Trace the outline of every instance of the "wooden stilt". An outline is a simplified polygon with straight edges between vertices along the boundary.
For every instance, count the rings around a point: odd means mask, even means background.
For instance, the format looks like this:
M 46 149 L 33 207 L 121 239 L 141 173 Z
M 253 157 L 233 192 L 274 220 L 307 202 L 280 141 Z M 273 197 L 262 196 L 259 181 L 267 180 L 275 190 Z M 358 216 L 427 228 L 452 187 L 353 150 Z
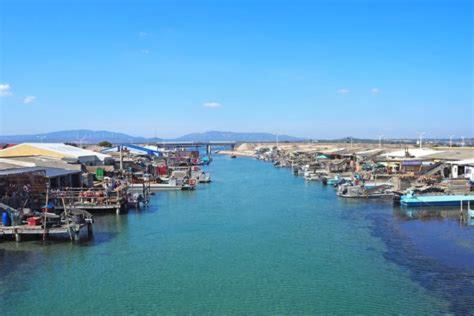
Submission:
M 88 222 L 90 223 L 87 223 L 87 228 L 88 238 L 91 239 L 93 235 L 92 223 Z

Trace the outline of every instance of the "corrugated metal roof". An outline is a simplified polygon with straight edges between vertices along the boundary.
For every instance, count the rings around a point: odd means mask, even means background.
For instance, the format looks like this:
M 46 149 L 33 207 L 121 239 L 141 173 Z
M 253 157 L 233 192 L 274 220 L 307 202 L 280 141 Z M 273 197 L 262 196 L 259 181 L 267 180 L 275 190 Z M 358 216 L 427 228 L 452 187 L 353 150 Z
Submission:
M 52 159 L 36 157 L 18 157 L 16 158 L 0 158 L 0 175 L 8 175 L 26 173 L 36 171 L 41 171 L 45 173 L 46 177 L 50 178 L 72 174 L 77 174 L 82 172 L 81 165 L 70 165 L 58 159 Z
M 10 164 L 16 167 L 45 167 L 65 169 L 78 171 L 82 170 L 82 166 L 79 164 L 71 164 L 61 159 L 42 156 L 25 156 L 21 157 L 0 158 L 0 163 L 5 163 Z
M 46 177 L 51 178 L 61 176 L 76 174 L 80 173 L 82 171 L 73 170 L 69 170 L 58 168 L 54 168 L 46 167 L 42 169 L 44 169 L 46 173 Z
M 45 172 L 44 168 L 38 167 L 20 167 L 5 169 L 1 169 L 1 163 L 0 166 L 0 176 L 4 176 L 11 175 L 26 173 L 37 172 L 41 172 L 45 173 Z
M 161 156 L 162 154 L 163 153 L 157 151 L 157 150 L 131 144 L 126 144 L 128 145 L 121 145 L 123 150 L 138 155 L 150 155 Z M 120 152 L 120 146 L 116 146 L 114 147 L 113 147 L 102 150 L 102 153 L 115 153 Z
M 23 143 L 4 150 L 15 149 L 13 148 L 20 146 L 28 146 L 33 147 L 44 150 L 53 151 L 65 156 L 73 157 L 77 159 L 83 157 L 88 157 L 95 156 L 102 161 L 106 159 L 111 157 L 108 155 L 103 154 L 73 146 L 60 143 Z

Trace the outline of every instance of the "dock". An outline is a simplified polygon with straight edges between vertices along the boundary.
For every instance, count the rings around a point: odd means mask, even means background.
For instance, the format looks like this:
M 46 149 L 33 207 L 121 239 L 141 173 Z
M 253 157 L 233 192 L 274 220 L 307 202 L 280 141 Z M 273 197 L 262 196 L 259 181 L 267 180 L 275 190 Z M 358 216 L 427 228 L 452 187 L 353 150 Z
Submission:
M 400 200 L 401 205 L 414 207 L 421 206 L 458 206 L 463 204 L 466 205 L 473 203 L 474 205 L 474 195 L 427 195 L 423 196 L 411 195 L 402 196 Z
M 22 241 L 22 236 L 34 236 L 38 237 L 49 236 L 69 236 L 69 238 L 75 241 L 79 241 L 81 231 L 86 231 L 89 239 L 92 235 L 92 225 L 91 221 L 86 223 L 76 224 L 65 224 L 60 226 L 54 227 L 47 227 L 46 229 L 41 225 L 34 225 L 36 226 L 26 225 L 4 226 L 0 225 L 0 236 L 5 237 L 13 237 L 18 242 Z
M 66 204 L 70 207 L 85 210 L 91 213 L 113 213 L 120 214 L 127 209 L 127 202 L 124 196 L 117 192 L 105 192 L 105 190 L 97 189 L 70 189 L 62 191 L 58 191 L 51 194 L 51 199 L 64 199 Z M 56 202 L 56 209 L 63 210 L 64 206 L 62 203 Z

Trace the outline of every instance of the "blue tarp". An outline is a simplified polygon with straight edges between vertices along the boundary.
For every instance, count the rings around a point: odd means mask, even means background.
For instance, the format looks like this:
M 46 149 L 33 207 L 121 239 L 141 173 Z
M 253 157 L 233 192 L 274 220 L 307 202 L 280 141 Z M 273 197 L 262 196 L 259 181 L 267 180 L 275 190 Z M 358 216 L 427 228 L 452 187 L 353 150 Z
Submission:
M 123 151 L 127 151 L 140 155 L 161 156 L 162 156 L 162 153 L 158 151 L 150 149 L 136 145 L 131 144 L 127 144 L 125 145 L 124 145 L 117 146 L 103 150 L 102 153 L 119 152 L 120 152 L 120 146 L 121 146 Z

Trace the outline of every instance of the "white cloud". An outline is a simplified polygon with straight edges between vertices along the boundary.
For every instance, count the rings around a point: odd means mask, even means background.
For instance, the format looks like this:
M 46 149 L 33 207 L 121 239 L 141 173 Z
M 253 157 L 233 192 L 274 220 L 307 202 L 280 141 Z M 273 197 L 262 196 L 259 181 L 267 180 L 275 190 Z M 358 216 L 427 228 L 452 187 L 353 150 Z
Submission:
M 12 95 L 11 88 L 12 87 L 8 84 L 0 84 L 0 97 L 8 96 Z
M 36 96 L 26 96 L 23 101 L 24 104 L 28 104 L 32 103 L 36 100 Z
M 150 34 L 147 32 L 141 31 L 138 33 L 138 37 L 141 38 L 145 38 L 149 36 Z
M 142 49 L 139 51 L 143 54 L 149 54 L 150 52 L 150 50 L 146 49 Z
M 216 102 L 207 102 L 203 103 L 203 106 L 207 108 L 218 108 L 222 106 L 220 103 Z
M 380 89 L 376 88 L 373 88 L 370 90 L 372 94 L 376 94 L 380 93 Z
M 350 90 L 345 88 L 342 88 L 337 91 L 339 94 L 346 94 L 350 92 Z

